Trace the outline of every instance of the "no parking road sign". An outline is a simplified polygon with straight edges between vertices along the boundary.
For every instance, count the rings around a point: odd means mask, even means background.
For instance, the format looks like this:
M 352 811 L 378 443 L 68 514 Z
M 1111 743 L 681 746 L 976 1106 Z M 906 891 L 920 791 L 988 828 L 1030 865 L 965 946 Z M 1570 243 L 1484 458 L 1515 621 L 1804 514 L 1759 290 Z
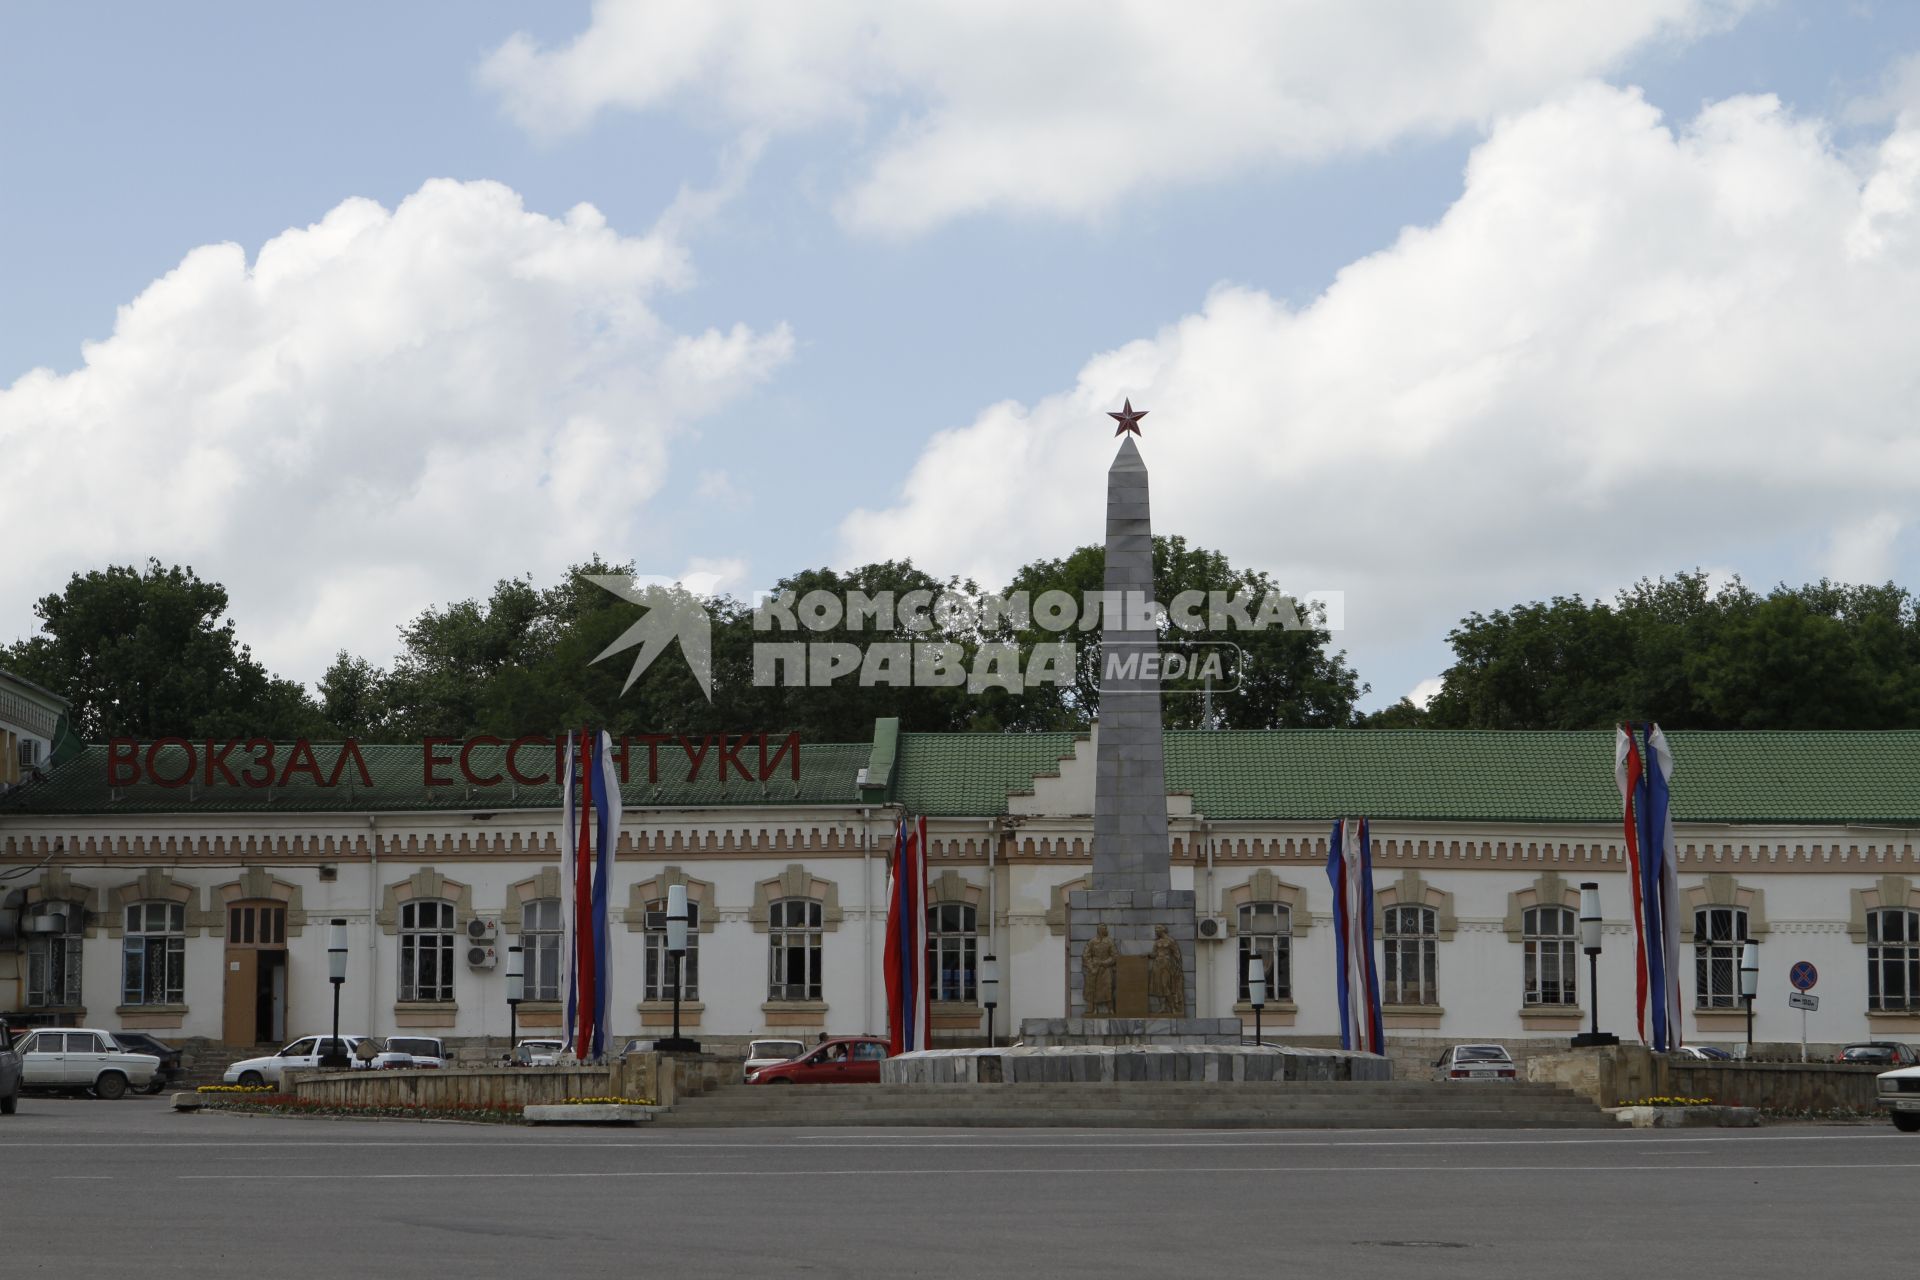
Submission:
M 1810 962 L 1800 961 L 1792 966 L 1789 977 L 1790 983 L 1798 990 L 1804 992 L 1810 990 L 1817 984 L 1818 976 L 1817 968 Z

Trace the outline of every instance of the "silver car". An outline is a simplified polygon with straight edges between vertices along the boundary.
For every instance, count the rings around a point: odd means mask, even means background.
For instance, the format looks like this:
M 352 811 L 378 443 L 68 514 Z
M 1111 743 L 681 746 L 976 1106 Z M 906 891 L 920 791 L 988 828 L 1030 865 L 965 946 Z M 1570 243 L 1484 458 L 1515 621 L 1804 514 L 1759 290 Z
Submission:
M 1460 1044 L 1448 1048 L 1434 1064 L 1437 1079 L 1445 1081 L 1514 1081 L 1518 1078 L 1516 1065 L 1505 1047 L 1497 1044 Z
M 131 1088 L 146 1088 L 161 1067 L 157 1056 L 126 1051 L 108 1031 L 81 1028 L 38 1028 L 26 1036 L 18 1046 L 22 1067 L 22 1085 L 28 1089 L 88 1090 L 101 1099 L 119 1099 Z

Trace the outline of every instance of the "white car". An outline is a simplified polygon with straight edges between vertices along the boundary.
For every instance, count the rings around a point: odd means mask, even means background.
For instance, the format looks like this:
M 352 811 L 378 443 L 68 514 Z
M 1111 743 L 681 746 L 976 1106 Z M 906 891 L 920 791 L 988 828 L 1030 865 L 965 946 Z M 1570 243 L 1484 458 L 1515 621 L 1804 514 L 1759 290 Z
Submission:
M 88 1089 L 101 1099 L 118 1099 L 131 1088 L 146 1088 L 161 1066 L 157 1056 L 126 1051 L 108 1031 L 80 1028 L 43 1028 L 34 1030 L 16 1045 L 22 1064 L 22 1087 L 37 1089 Z
M 272 1055 L 242 1060 L 229 1066 L 223 1076 L 224 1083 L 246 1085 L 281 1084 L 283 1072 L 290 1068 L 318 1068 L 323 1055 L 332 1044 L 330 1036 L 310 1036 L 296 1040 Z M 357 1046 L 370 1037 L 344 1034 L 340 1038 L 350 1062 L 355 1062 Z
M 801 1056 L 806 1052 L 807 1046 L 802 1040 L 781 1038 L 777 1039 L 758 1039 L 749 1042 L 743 1066 L 743 1079 L 750 1078 L 754 1072 L 761 1068 L 792 1060 Z
M 437 1069 L 446 1067 L 447 1056 L 443 1040 L 433 1037 L 396 1036 L 387 1038 L 384 1051 L 374 1058 L 371 1065 L 375 1068 L 408 1067 L 419 1069 Z
M 556 1065 L 565 1049 L 565 1041 L 558 1039 L 524 1039 L 517 1044 L 512 1056 L 513 1062 L 520 1065 L 543 1066 Z
M 1497 1044 L 1460 1044 L 1447 1049 L 1435 1063 L 1436 1078 L 1443 1081 L 1514 1081 L 1518 1078 L 1516 1065 L 1505 1047 Z
M 1907 1067 L 1880 1073 L 1876 1077 L 1877 1105 L 1888 1112 L 1895 1127 L 1902 1132 L 1920 1132 L 1920 1067 Z

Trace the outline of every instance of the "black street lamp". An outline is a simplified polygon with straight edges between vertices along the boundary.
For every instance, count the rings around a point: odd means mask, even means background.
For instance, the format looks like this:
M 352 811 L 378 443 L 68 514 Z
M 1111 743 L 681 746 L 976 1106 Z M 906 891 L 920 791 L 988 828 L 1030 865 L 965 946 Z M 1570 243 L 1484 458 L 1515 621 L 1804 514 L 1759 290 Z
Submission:
M 332 987 L 332 1035 L 326 1051 L 319 1059 L 319 1066 L 334 1070 L 347 1069 L 351 1063 L 340 1039 L 339 1016 L 341 992 L 346 976 L 348 956 L 347 922 L 342 918 L 334 918 L 329 922 L 328 937 L 329 976 Z
M 524 998 L 525 985 L 524 976 L 524 957 L 522 944 L 516 943 L 508 947 L 506 975 L 506 997 L 510 1012 L 510 1028 L 508 1052 L 508 1062 L 513 1062 L 513 1054 L 517 1045 L 517 1008 Z
M 999 1001 L 999 963 L 995 955 L 987 954 L 981 957 L 980 968 L 980 980 L 981 1000 L 987 1012 L 987 1026 L 990 1048 L 997 1047 L 994 1022 L 995 1009 Z
M 1263 956 L 1255 954 L 1248 960 L 1248 981 L 1249 1001 L 1255 1013 L 1256 1023 L 1255 1046 L 1259 1046 L 1263 1042 L 1262 1025 L 1262 1015 L 1267 996 L 1267 978 Z
M 1591 1032 L 1575 1035 L 1570 1044 L 1575 1048 L 1619 1044 L 1618 1036 L 1599 1031 L 1597 963 L 1602 947 L 1602 917 L 1598 882 L 1583 882 L 1580 887 L 1580 930 L 1583 949 L 1589 960 L 1589 984 L 1588 997 L 1592 1007 Z
M 666 948 L 671 967 L 673 1000 L 673 1033 L 670 1039 L 656 1043 L 654 1049 L 669 1052 L 698 1053 L 701 1047 L 698 1042 L 681 1036 L 682 967 L 688 944 L 689 911 L 686 885 L 682 884 L 668 886 L 666 920 Z
M 1740 986 L 1747 1013 L 1747 1057 L 1750 1061 L 1753 1056 L 1753 1033 L 1754 1003 L 1757 993 L 1760 966 L 1758 941 L 1743 940 L 1740 956 Z

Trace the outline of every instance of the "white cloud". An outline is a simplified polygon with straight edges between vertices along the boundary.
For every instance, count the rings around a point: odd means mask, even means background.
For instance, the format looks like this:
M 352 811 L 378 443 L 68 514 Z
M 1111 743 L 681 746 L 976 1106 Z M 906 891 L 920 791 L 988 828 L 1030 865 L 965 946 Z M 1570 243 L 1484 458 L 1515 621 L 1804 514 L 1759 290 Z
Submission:
M 1364 676 L 1386 658 L 1431 669 L 1431 649 L 1465 611 L 1688 567 L 1749 563 L 1756 547 L 1798 546 L 1803 569 L 1884 578 L 1920 472 L 1910 334 L 1920 301 L 1920 206 L 1875 195 L 1904 176 L 1920 138 L 1920 117 L 1903 118 L 1857 171 L 1816 121 L 1797 119 L 1767 97 L 1713 103 L 1676 133 L 1637 94 L 1590 85 L 1502 123 L 1472 156 L 1462 194 L 1436 225 L 1409 229 L 1391 247 L 1346 267 L 1322 296 L 1300 309 L 1248 288 L 1218 288 L 1197 313 L 1086 363 L 1072 387 L 1031 406 L 999 403 L 928 444 L 892 507 L 854 512 L 842 523 L 842 562 L 911 555 L 924 564 L 998 583 L 1023 562 L 1097 540 L 1111 435 L 1105 413 L 1126 398 L 1151 410 L 1142 446 L 1152 471 L 1157 526 L 1276 573 L 1285 585 L 1345 588 L 1349 645 Z M 1878 234 L 1865 246 L 1855 232 L 1870 213 Z
M 394 649 L 395 627 L 425 605 L 487 590 L 498 577 L 554 573 L 592 552 L 631 554 L 630 518 L 664 482 L 677 436 L 789 356 L 787 330 L 674 333 L 650 309 L 649 298 L 689 280 L 687 259 L 669 235 L 621 236 L 585 204 L 557 219 L 530 212 L 502 185 L 431 180 L 391 212 L 368 200 L 346 200 L 313 225 L 273 237 L 250 264 L 235 244 L 202 246 L 120 310 L 111 338 L 85 346 L 83 366 L 67 375 L 35 369 L 0 391 L 0 457 L 6 458 L 10 544 L 0 572 L 0 616 L 28 631 L 31 600 L 61 587 L 73 569 L 161 557 L 228 584 L 245 637 L 272 669 L 312 680 L 339 647 L 382 659 Z
M 1424 709 L 1443 688 L 1443 679 L 1437 676 L 1421 680 L 1405 696 L 1414 706 Z
M 865 169 L 842 206 L 853 226 L 890 233 L 913 233 L 960 214 L 992 209 L 1085 218 L 1145 190 L 1477 126 L 1614 66 L 1650 43 L 1683 41 L 1736 20 L 1752 0 L 1609 0 L 1603 3 L 1543 4 L 1536 0 L 1436 0 L 1416 5 L 1348 0 L 1229 0 L 1195 9 L 1151 0 L 924 0 L 821 0 L 807 4 L 712 0 L 694 6 L 599 0 L 588 28 L 565 46 L 544 50 L 523 33 L 508 40 L 481 65 L 480 78 L 527 129 L 549 136 L 583 128 L 602 110 L 676 110 L 756 137 L 833 127 L 854 131 Z

